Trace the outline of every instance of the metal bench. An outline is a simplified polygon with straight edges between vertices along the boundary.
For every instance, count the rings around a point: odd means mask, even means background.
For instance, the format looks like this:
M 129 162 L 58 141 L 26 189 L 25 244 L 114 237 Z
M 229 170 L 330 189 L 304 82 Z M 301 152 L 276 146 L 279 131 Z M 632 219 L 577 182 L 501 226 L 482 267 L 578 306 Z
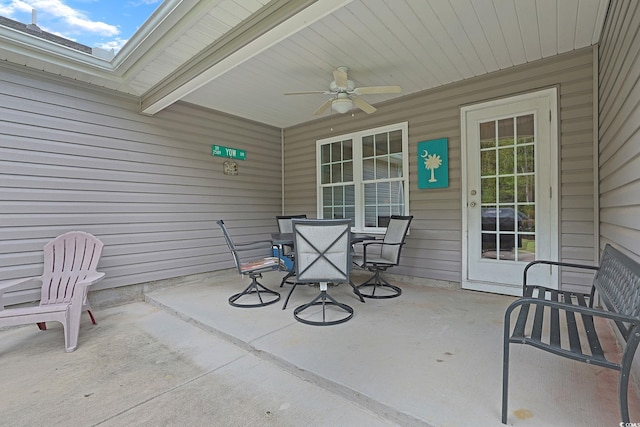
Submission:
M 503 352 L 502 424 L 507 424 L 509 357 L 509 344 L 526 344 L 571 359 L 619 371 L 619 399 L 622 421 L 629 424 L 628 391 L 630 368 L 640 340 L 640 265 L 636 262 L 607 244 L 602 256 L 600 267 L 549 261 L 535 261 L 528 264 L 524 269 L 523 296 L 509 305 L 505 313 Z M 528 269 L 538 265 L 547 265 L 596 270 L 590 294 L 555 290 L 527 284 Z M 619 363 L 609 359 L 601 347 L 599 334 L 612 332 L 606 328 L 597 329 L 594 318 L 608 319 L 614 322 L 626 343 Z M 594 308 L 594 297 L 597 293 L 604 308 Z M 513 329 L 510 321 L 516 315 Z

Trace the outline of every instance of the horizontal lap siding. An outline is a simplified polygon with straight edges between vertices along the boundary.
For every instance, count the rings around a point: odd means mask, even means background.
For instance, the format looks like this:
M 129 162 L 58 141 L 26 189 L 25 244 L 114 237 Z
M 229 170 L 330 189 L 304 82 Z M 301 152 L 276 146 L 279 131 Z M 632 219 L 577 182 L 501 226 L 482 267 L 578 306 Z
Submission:
M 612 0 L 610 10 L 604 27 L 600 50 L 599 76 L 600 98 L 600 143 L 599 147 L 601 227 L 600 232 L 602 249 L 606 243 L 611 243 L 640 260 L 640 4 L 633 0 Z
M 184 104 L 177 104 L 152 117 L 139 114 L 137 100 L 2 65 L 0 76 L 0 281 L 42 274 L 42 247 L 47 242 L 65 231 L 80 230 L 94 234 L 106 244 L 99 267 L 107 275 L 94 289 L 115 287 L 233 267 L 232 261 L 215 221 L 222 218 L 239 239 L 263 238 L 275 228 L 275 216 L 281 212 L 280 129 Z M 224 176 L 222 163 L 225 159 L 211 156 L 212 143 L 247 150 L 247 161 L 239 161 L 239 175 Z
M 574 52 L 460 82 L 383 104 L 375 114 L 336 115 L 285 130 L 285 212 L 290 213 L 305 213 L 316 216 L 315 140 L 404 121 L 409 123 L 410 212 L 414 217 L 401 262 L 401 266 L 394 269 L 395 273 L 456 282 L 461 282 L 462 243 L 460 106 L 466 105 L 547 87 L 559 86 L 561 142 L 558 155 L 562 160 L 560 175 L 560 231 L 561 259 L 593 263 L 595 253 L 593 143 L 593 56 L 591 48 Z M 417 142 L 443 137 L 449 138 L 449 188 L 422 190 L 417 188 Z M 562 283 L 567 286 L 575 284 L 574 276 L 563 274 Z

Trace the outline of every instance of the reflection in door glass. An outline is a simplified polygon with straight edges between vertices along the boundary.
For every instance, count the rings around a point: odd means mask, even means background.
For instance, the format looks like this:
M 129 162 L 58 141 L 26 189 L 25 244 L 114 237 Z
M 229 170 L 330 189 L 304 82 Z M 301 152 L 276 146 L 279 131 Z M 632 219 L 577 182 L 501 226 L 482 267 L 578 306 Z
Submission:
M 482 258 L 510 261 L 529 261 L 535 259 L 535 147 L 534 114 L 529 114 L 480 123 L 480 133 L 481 213 L 481 242 Z

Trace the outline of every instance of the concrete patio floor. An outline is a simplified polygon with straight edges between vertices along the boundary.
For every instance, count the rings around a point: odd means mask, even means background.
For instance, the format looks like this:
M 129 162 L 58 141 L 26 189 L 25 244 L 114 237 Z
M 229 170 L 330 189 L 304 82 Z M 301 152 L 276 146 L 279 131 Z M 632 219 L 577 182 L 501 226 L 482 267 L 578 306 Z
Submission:
M 293 320 L 292 309 L 317 295 L 317 289 L 299 285 L 285 311 L 281 308 L 288 289 L 283 290 L 281 302 L 262 308 L 243 309 L 229 306 L 226 298 L 240 290 L 248 281 L 231 274 L 148 293 L 143 301 L 93 311 L 99 324 L 93 326 L 84 314 L 77 351 L 65 354 L 61 326 L 53 323 L 45 333 L 30 325 L 0 332 L 1 425 L 6 426 L 376 426 L 501 426 L 500 419 L 503 312 L 513 297 L 400 283 L 404 293 L 398 299 L 358 301 L 347 285 L 329 289 L 331 294 L 357 311 L 352 321 L 332 327 L 310 327 Z M 512 346 L 509 425 L 522 426 L 619 426 L 616 372 L 554 356 L 527 346 Z M 630 403 L 632 421 L 640 422 L 640 401 L 633 391 Z M 276 289 L 281 276 L 272 272 L 262 282 Z M 613 339 L 604 344 L 615 350 Z

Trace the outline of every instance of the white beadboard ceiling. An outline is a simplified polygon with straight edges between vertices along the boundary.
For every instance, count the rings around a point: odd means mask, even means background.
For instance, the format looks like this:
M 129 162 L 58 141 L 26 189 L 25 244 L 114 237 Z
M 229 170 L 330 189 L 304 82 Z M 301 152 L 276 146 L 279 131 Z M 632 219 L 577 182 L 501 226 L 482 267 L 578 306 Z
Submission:
M 362 95 L 363 99 L 373 104 L 577 49 L 598 43 L 610 0 L 250 0 L 166 0 L 111 62 L 107 62 L 8 28 L 0 27 L 0 59 L 140 96 L 142 113 L 153 114 L 180 100 L 283 128 L 316 119 L 313 113 L 328 97 L 322 94 L 285 96 L 286 92 L 327 90 L 336 66 L 349 66 L 349 78 L 358 86 L 401 85 L 402 94 Z M 333 114 L 329 108 L 321 117 Z

